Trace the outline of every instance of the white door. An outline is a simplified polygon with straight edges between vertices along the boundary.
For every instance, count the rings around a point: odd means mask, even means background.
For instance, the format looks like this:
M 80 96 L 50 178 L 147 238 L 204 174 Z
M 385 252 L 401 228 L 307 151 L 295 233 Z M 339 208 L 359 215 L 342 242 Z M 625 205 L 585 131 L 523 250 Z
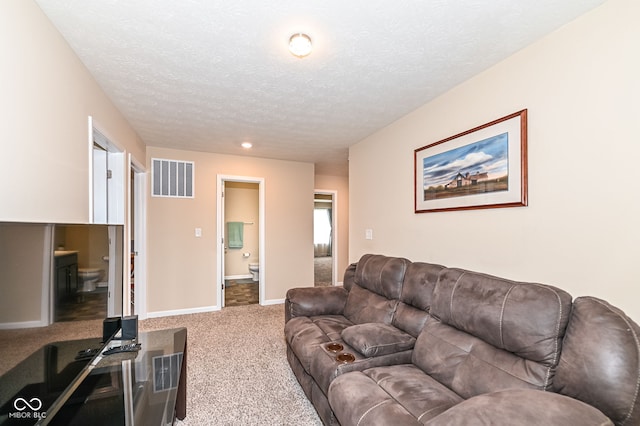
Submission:
M 108 174 L 107 151 L 97 144 L 93 144 L 93 223 L 98 224 L 106 224 L 108 215 L 107 182 Z
M 123 275 L 117 273 L 117 271 L 123 271 L 122 265 L 123 253 L 123 238 L 121 226 L 108 226 L 109 254 L 108 271 L 108 290 L 107 313 L 108 317 L 121 316 L 123 313 L 123 305 L 122 301 L 123 293 Z

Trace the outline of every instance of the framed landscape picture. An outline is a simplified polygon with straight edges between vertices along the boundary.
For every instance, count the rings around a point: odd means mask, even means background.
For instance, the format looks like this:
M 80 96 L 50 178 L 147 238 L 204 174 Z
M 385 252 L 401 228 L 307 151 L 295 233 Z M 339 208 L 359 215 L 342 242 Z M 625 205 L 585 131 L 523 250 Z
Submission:
M 414 203 L 415 213 L 526 206 L 527 202 L 527 110 L 525 109 L 494 121 L 420 148 L 414 150 Z

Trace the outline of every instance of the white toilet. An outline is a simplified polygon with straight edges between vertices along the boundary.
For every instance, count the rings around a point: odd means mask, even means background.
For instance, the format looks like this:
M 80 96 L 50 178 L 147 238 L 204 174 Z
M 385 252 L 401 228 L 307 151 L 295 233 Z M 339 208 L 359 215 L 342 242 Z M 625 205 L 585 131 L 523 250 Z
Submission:
M 257 282 L 258 280 L 259 282 L 259 263 L 249 263 L 248 266 L 248 268 L 252 275 L 252 280 Z
M 102 269 L 96 268 L 78 268 L 78 276 L 80 283 L 78 292 L 88 292 L 95 291 L 97 282 L 102 276 L 104 272 Z

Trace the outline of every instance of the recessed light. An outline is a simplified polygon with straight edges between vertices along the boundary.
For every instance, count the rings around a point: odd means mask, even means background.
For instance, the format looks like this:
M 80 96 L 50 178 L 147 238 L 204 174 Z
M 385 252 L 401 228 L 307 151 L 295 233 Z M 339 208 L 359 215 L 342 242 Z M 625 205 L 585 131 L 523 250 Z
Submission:
M 245 142 L 241 143 L 241 145 L 244 149 L 248 149 L 252 148 L 252 143 L 248 142 Z

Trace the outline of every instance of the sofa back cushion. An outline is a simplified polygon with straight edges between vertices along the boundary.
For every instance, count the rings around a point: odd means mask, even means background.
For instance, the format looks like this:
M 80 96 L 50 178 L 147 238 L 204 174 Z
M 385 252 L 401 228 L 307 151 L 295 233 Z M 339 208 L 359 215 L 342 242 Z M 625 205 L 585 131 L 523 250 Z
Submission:
M 343 288 L 349 292 L 354 283 L 355 277 L 355 273 L 357 265 L 357 263 L 353 263 L 349 265 L 345 271 L 343 278 Z
M 364 254 L 357 263 L 354 276 L 345 307 L 344 315 L 355 324 L 370 322 L 378 322 L 391 323 L 401 292 L 405 272 L 410 262 L 406 259 L 380 255 Z
M 510 388 L 550 389 L 558 360 L 571 306 L 571 296 L 562 290 L 546 285 L 531 283 L 522 283 L 460 269 L 442 269 L 434 289 L 433 300 L 430 313 L 435 319 L 427 322 L 417 341 L 413 356 L 413 362 L 427 373 L 465 398 L 489 392 Z
M 400 298 L 392 323 L 396 327 L 405 331 L 414 337 L 418 336 L 429 316 L 428 313 L 431 307 L 433 292 L 439 273 L 444 267 L 440 265 L 432 264 L 421 262 L 414 262 L 409 264 L 405 274 L 404 281 Z
M 591 297 L 580 297 L 575 300 L 566 334 L 553 388 L 558 392 L 580 400 L 598 408 L 617 425 L 640 425 L 640 327 L 620 310 L 605 301 Z

